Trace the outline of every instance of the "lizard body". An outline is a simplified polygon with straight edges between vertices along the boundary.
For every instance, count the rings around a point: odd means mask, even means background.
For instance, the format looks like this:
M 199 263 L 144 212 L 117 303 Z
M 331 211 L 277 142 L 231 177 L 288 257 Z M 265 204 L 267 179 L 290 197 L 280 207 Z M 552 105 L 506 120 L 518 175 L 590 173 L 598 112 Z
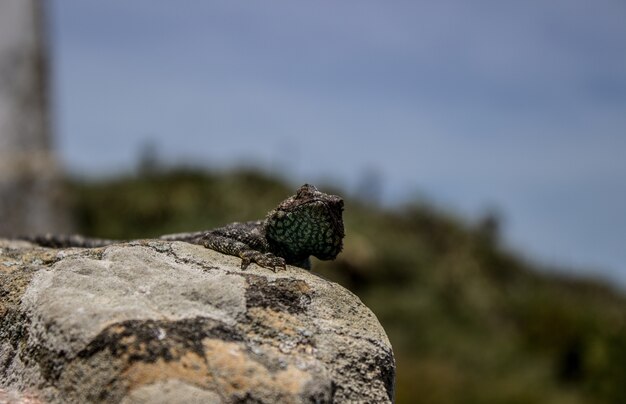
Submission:
M 160 239 L 172 241 L 183 241 L 203 246 L 225 254 L 237 256 L 242 259 L 241 268 L 245 269 L 252 263 L 274 270 L 284 268 L 287 264 L 309 269 L 311 255 L 323 260 L 333 259 L 340 253 L 343 244 L 344 228 L 342 216 L 343 208 L 343 201 L 339 196 L 326 194 L 317 190 L 313 185 L 305 184 L 298 189 L 296 194 L 283 201 L 274 209 L 269 212 L 264 220 L 244 222 L 237 222 L 212 230 L 188 233 L 181 233 L 161 236 Z M 113 240 L 89 238 L 75 235 L 70 236 L 47 235 L 24 238 L 40 245 L 59 248 L 66 247 L 82 247 L 89 248 L 105 246 L 117 242 Z

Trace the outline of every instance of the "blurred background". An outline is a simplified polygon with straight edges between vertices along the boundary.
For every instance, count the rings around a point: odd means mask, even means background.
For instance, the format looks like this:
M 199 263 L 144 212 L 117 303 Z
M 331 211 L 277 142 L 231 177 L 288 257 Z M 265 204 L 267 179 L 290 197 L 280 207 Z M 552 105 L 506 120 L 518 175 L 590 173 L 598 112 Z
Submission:
M 258 219 L 305 181 L 346 197 L 346 249 L 335 262 L 314 262 L 314 271 L 351 289 L 375 312 L 389 334 L 397 360 L 397 402 L 456 403 L 583 403 L 626 402 L 626 247 L 626 3 L 617 0 L 528 2 L 397 1 L 289 2 L 176 1 L 0 0 L 0 235 L 70 231 L 108 238 L 148 237 L 170 232 L 200 230 L 235 221 Z

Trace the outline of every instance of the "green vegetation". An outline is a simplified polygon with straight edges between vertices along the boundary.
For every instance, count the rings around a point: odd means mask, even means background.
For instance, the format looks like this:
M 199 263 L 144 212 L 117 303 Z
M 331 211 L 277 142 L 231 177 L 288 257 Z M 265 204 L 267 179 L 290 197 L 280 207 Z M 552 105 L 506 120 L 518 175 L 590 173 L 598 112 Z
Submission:
M 375 312 L 390 337 L 397 361 L 396 398 L 398 403 L 625 403 L 626 397 L 626 297 L 599 282 L 572 278 L 548 273 L 499 247 L 496 221 L 489 219 L 482 224 L 473 226 L 418 202 L 393 210 L 379 208 L 358 200 L 347 199 L 345 212 L 346 236 L 344 252 L 333 262 L 314 262 L 314 271 L 351 289 Z M 142 176 L 93 181 L 73 180 L 68 185 L 79 231 L 86 235 L 123 239 L 154 236 L 166 233 L 206 229 L 235 221 L 258 219 L 297 188 L 253 171 L 217 173 L 185 169 L 164 172 L 152 171 Z M 322 190 L 343 195 L 342 191 L 321 186 Z

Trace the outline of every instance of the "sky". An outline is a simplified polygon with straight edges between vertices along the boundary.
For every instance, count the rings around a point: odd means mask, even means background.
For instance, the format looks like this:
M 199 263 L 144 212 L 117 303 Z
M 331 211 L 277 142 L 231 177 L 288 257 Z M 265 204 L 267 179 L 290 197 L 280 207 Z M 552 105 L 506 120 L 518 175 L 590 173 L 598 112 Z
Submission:
M 626 3 L 620 0 L 438 1 L 379 1 L 370 0 L 245 2 L 241 1 L 53 0 L 48 5 L 57 149 L 70 172 L 104 175 L 134 168 L 142 148 L 151 143 L 163 161 L 221 167 L 251 165 L 282 174 L 294 183 L 331 182 L 350 191 L 376 181 L 383 203 L 395 204 L 419 195 L 472 220 L 493 209 L 501 213 L 506 244 L 538 262 L 603 277 L 626 288 Z

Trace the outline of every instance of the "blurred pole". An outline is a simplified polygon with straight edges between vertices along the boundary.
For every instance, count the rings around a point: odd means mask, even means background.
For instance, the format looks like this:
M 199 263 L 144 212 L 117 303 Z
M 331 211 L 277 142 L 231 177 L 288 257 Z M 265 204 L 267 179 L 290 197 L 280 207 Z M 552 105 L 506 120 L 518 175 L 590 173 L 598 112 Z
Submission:
M 51 145 L 47 50 L 44 35 L 44 20 L 42 0 L 0 0 L 0 236 L 50 232 L 64 232 L 69 230 L 68 212 L 62 204 L 61 176 L 58 164 L 52 152 Z

